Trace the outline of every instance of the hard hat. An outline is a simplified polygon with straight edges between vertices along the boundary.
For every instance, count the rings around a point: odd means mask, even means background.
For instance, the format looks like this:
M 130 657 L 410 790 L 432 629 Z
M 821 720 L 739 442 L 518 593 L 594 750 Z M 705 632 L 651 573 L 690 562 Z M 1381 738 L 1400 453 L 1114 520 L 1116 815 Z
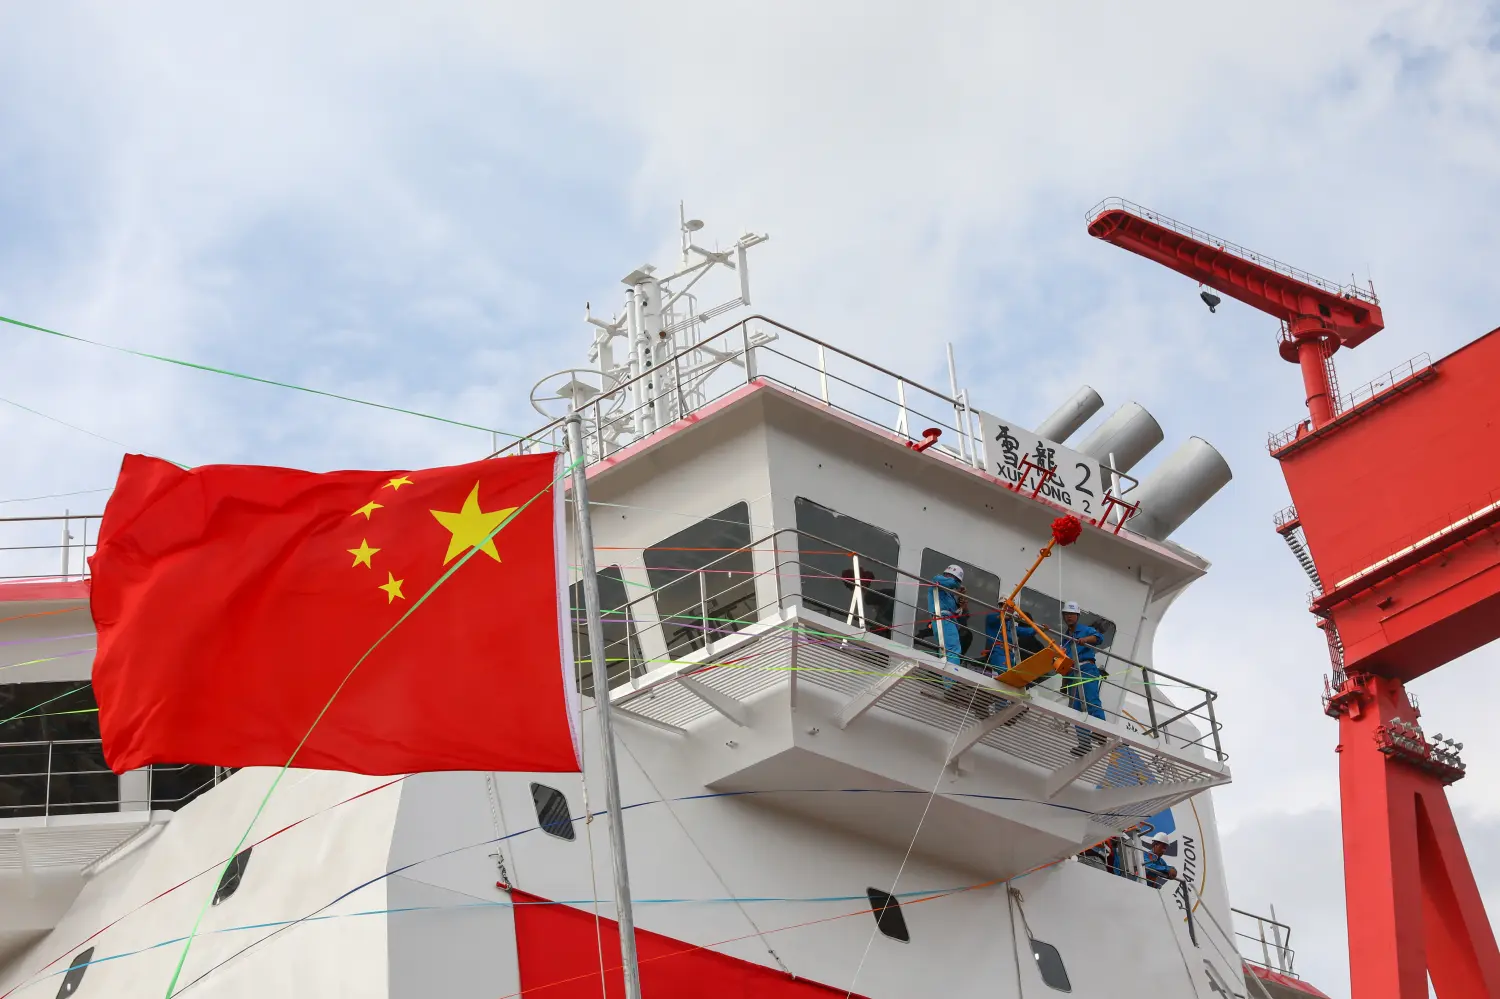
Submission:
M 944 571 L 944 573 L 952 576 L 959 581 L 962 582 L 964 578 L 964 571 L 962 567 L 956 564 L 950 564 Z
M 1078 603 L 1074 601 L 1067 601 L 1063 606 L 1063 613 L 1081 614 L 1081 609 Z
M 1148 846 L 1159 843 L 1165 846 L 1169 844 L 1169 838 L 1167 833 L 1163 832 L 1157 832 L 1145 840 Z

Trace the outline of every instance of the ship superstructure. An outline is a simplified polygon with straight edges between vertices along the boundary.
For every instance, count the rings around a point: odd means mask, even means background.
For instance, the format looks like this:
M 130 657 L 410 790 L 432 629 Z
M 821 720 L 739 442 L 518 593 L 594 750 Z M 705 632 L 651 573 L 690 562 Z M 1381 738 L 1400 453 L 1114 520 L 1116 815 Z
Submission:
M 563 448 L 563 413 L 580 412 L 603 608 L 607 685 L 592 673 L 586 632 L 576 629 L 587 760 L 584 776 L 441 772 L 388 779 L 296 770 L 270 799 L 236 861 L 214 882 L 264 796 L 274 772 L 187 767 L 108 775 L 86 726 L 88 662 L 87 571 L 69 534 L 62 577 L 16 579 L 0 587 L 0 646 L 10 702 L 5 730 L 8 798 L 0 803 L 0 995 L 160 996 L 195 919 L 211 895 L 177 989 L 206 996 L 550 997 L 597 994 L 614 965 L 609 843 L 598 818 L 604 800 L 593 705 L 606 686 L 612 707 L 645 995 L 663 994 L 674 969 L 705 958 L 753 995 L 966 996 L 1278 996 L 1301 991 L 1281 935 L 1255 975 L 1238 953 L 1210 792 L 1231 779 L 1213 691 L 1152 666 L 1152 639 L 1168 607 L 1209 565 L 1169 538 L 1230 476 L 1222 457 L 1195 437 L 1135 479 L 1164 432 L 1143 408 L 1128 403 L 1072 448 L 1067 443 L 1104 405 L 1086 388 L 1033 428 L 980 409 L 954 384 L 940 390 L 761 315 L 710 332 L 720 316 L 749 304 L 747 235 L 723 252 L 694 245 L 700 222 L 682 221 L 682 266 L 663 278 L 647 266 L 629 273 L 622 313 L 592 322 L 591 366 L 544 380 L 532 398 L 559 418 L 499 452 Z M 984 619 L 1012 594 L 1031 619 L 1057 630 L 1067 601 L 1100 633 L 1102 718 L 1077 710 L 1056 675 L 1024 689 L 1000 683 L 984 665 Z M 956 651 L 934 627 L 933 578 L 951 564 L 963 568 L 967 615 Z M 700 311 L 689 289 L 724 266 L 737 271 L 739 297 Z M 1083 535 L 1035 566 L 1053 520 L 1078 516 Z M 1176 876 L 1162 881 L 1145 868 L 1149 838 Z M 19 529 L 83 531 L 75 518 Z M 528 705 L 494 704 L 496 725 Z

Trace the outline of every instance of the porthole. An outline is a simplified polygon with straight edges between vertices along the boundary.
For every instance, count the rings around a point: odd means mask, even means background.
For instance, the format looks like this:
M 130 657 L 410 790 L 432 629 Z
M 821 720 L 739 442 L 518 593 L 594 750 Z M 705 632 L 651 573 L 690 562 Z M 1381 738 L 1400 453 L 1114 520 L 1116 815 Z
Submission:
M 57 993 L 57 999 L 64 999 L 74 994 L 83 980 L 95 949 L 91 947 L 76 955 L 71 962 Z
M 909 932 L 899 905 L 899 900 L 892 894 L 872 887 L 867 889 L 867 895 L 870 901 L 873 914 L 880 932 L 889 937 L 904 942 L 910 942 Z
M 532 783 L 531 788 L 539 826 L 545 833 L 572 842 L 576 836 L 567 800 L 562 792 L 554 788 L 536 783 Z
M 1031 937 L 1030 943 L 1038 969 L 1045 984 L 1058 991 L 1071 992 L 1071 983 L 1059 951 L 1054 945 Z
M 225 868 L 211 903 L 216 906 L 231 897 L 240 886 L 249 861 L 252 848 L 247 847 L 235 856 Z

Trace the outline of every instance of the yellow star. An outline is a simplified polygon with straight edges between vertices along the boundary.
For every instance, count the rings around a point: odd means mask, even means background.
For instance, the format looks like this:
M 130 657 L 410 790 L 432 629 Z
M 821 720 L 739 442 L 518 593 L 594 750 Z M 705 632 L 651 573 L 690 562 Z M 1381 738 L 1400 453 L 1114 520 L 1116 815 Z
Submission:
M 392 573 L 388 572 L 388 582 L 377 588 L 386 592 L 388 596 L 388 604 L 393 602 L 397 598 L 405 599 L 401 591 L 401 587 L 405 580 L 396 580 Z
M 366 539 L 362 539 L 361 547 L 354 549 L 346 550 L 356 557 L 351 567 L 357 566 L 363 564 L 368 567 L 372 567 L 371 557 L 382 549 L 370 548 Z
M 478 497 L 479 485 L 477 481 L 459 512 L 430 511 L 442 526 L 452 534 L 444 561 L 444 565 L 473 547 L 477 546 L 497 562 L 501 561 L 490 534 L 517 509 L 509 508 L 484 513 L 480 507 Z
M 401 486 L 407 484 L 413 484 L 413 481 L 404 475 L 389 480 L 382 488 L 390 487 L 394 491 L 398 491 Z
M 371 517 L 374 510 L 384 506 L 373 501 L 356 510 L 352 515 L 365 515 L 368 521 Z

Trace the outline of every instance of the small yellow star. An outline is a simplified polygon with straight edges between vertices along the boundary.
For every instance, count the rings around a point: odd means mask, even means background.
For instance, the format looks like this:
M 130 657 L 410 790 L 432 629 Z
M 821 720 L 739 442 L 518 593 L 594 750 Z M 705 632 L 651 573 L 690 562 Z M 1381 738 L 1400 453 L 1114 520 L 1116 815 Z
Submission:
M 356 549 L 352 549 L 346 550 L 355 557 L 351 567 L 357 566 L 362 564 L 368 567 L 372 567 L 371 557 L 382 549 L 368 547 L 368 540 L 362 539 L 361 546 Z
M 382 488 L 389 487 L 397 492 L 402 485 L 413 484 L 413 481 L 404 475 L 389 480 Z
M 375 510 L 383 507 L 383 505 L 372 501 L 364 506 L 356 510 L 352 515 L 358 515 L 363 514 L 368 521 Z
M 384 591 L 388 594 L 388 604 L 393 602 L 397 598 L 405 599 L 401 591 L 401 587 L 405 580 L 396 580 L 392 573 L 388 572 L 388 582 L 377 588 Z

